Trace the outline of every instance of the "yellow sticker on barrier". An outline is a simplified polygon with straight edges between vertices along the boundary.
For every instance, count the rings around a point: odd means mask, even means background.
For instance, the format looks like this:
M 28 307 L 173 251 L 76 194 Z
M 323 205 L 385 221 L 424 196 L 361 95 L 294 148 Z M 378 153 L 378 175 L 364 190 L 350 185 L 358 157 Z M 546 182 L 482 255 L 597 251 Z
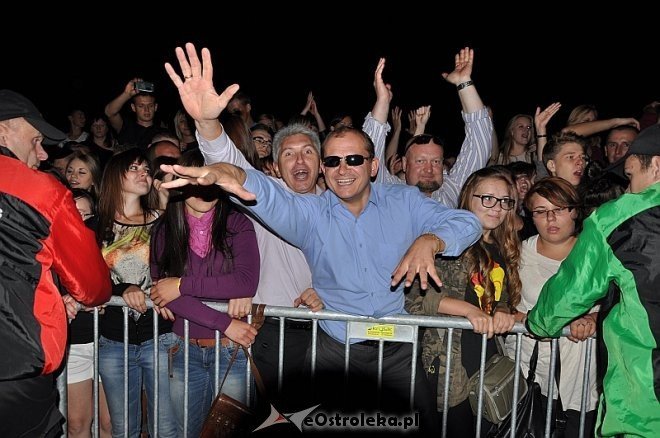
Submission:
M 367 336 L 374 338 L 393 338 L 395 333 L 395 325 L 391 324 L 378 324 L 380 325 L 375 325 L 367 328 Z

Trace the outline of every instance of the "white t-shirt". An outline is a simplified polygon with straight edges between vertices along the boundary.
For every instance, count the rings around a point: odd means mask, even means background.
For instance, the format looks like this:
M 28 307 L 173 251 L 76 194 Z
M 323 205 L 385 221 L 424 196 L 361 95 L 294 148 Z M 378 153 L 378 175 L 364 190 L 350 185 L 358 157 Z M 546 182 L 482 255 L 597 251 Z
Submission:
M 539 236 L 535 235 L 522 242 L 522 249 L 519 273 L 522 284 L 521 301 L 517 307 L 519 311 L 527 313 L 533 308 L 537 301 L 543 286 L 548 279 L 558 271 L 561 262 L 545 257 L 537 252 L 537 240 Z M 580 410 L 582 394 L 583 370 L 587 347 L 586 341 L 575 343 L 565 338 L 560 338 L 559 345 L 561 360 L 560 391 L 562 402 L 564 409 Z M 547 396 L 548 390 L 548 379 L 551 348 L 550 342 L 541 341 L 539 345 L 539 353 L 536 372 L 536 380 L 541 387 L 543 395 Z M 596 386 L 596 343 L 592 341 L 589 377 L 589 394 L 587 402 L 587 411 L 595 409 L 598 398 Z M 529 362 L 535 343 L 533 339 L 523 336 L 521 348 L 521 363 L 523 372 L 526 377 L 529 370 Z M 511 358 L 515 358 L 515 336 L 508 336 L 506 342 L 507 353 Z M 598 311 L 596 306 L 592 311 Z

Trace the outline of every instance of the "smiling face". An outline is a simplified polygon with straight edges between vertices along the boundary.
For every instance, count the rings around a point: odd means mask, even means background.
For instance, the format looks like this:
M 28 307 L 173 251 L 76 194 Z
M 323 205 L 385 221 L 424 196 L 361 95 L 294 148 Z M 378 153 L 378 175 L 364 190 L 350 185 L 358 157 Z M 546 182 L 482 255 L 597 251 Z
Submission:
M 364 140 L 358 133 L 347 131 L 339 135 L 331 136 L 324 144 L 324 157 L 336 156 L 343 157 L 350 155 L 360 155 L 368 158 L 359 166 L 348 166 L 346 160 L 342 159 L 337 167 L 330 167 L 322 166 L 326 184 L 329 189 L 338 196 L 344 205 L 356 216 L 360 214 L 367 204 L 370 192 L 371 177 L 376 175 L 378 168 L 378 159 L 371 157 Z
M 314 193 L 319 173 L 320 158 L 317 150 L 308 135 L 302 134 L 294 134 L 283 139 L 279 148 L 277 160 L 274 164 L 274 169 L 277 175 L 283 179 L 289 188 L 298 194 Z
M 151 189 L 153 180 L 151 176 L 151 171 L 147 162 L 138 163 L 137 160 L 130 165 L 128 169 L 124 174 L 122 185 L 122 191 L 126 194 L 133 194 L 139 196 L 147 195 Z
M 93 186 L 93 179 L 91 170 L 85 162 L 77 158 L 70 161 L 66 169 L 66 174 L 65 176 L 71 188 L 78 188 L 88 190 Z
M 469 209 L 478 217 L 482 226 L 484 238 L 487 240 L 491 231 L 499 227 L 504 221 L 507 215 L 515 211 L 515 209 L 509 210 L 504 210 L 500 202 L 496 202 L 494 206 L 490 208 L 486 207 L 482 204 L 482 199 L 476 196 L 472 196 Z M 513 188 L 503 180 L 498 178 L 484 178 L 475 188 L 473 195 L 489 195 L 501 199 L 515 199 L 512 192 Z
M 440 188 L 443 182 L 443 148 L 432 141 L 426 144 L 412 144 L 408 149 L 402 161 L 406 182 L 409 185 L 417 186 L 421 192 L 429 196 L 435 191 Z
M 531 196 L 529 203 L 532 213 L 533 221 L 539 233 L 539 237 L 546 242 L 556 244 L 562 243 L 574 238 L 575 232 L 575 222 L 577 215 L 576 209 L 560 209 L 567 206 L 557 206 L 541 195 L 536 193 Z

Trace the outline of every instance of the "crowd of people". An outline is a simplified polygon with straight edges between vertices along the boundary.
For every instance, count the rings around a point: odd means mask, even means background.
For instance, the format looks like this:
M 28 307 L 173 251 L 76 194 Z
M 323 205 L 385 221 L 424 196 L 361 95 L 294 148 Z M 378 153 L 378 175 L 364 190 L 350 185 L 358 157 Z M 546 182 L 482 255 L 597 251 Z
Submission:
M 69 437 L 89 437 L 96 426 L 102 436 L 184 436 L 198 436 L 215 395 L 214 379 L 225 377 L 222 392 L 245 403 L 248 360 L 243 347 L 250 348 L 267 388 L 267 398 L 287 412 L 308 407 L 310 401 L 349 412 L 379 409 L 399 413 L 409 410 L 410 384 L 414 385 L 413 409 L 421 414 L 420 433 L 439 434 L 445 388 L 449 394 L 447 436 L 474 436 L 477 420 L 468 400 L 468 379 L 480 369 L 483 334 L 487 335 L 486 359 L 499 352 L 494 337 L 505 337 L 518 321 L 536 338 L 557 337 L 567 325 L 572 335 L 559 341 L 562 381 L 557 389 L 567 421 L 564 437 L 579 436 L 583 378 L 588 378 L 584 436 L 656 436 L 660 434 L 660 368 L 657 355 L 660 334 L 657 263 L 660 217 L 660 103 L 650 104 L 643 119 L 623 118 L 600 120 L 593 105 L 575 107 L 562 130 L 551 134 L 547 126 L 562 108 L 559 102 L 511 118 L 499 143 L 489 111 L 472 80 L 475 52 L 466 46 L 455 55 L 453 71 L 442 74 L 445 83 L 456 88 L 466 135 L 457 157 L 446 157 L 444 141 L 426 130 L 432 108 L 410 110 L 405 131 L 391 85 L 384 82 L 385 59 L 380 59 L 373 73 L 375 103 L 358 129 L 349 113 L 337 114 L 326 127 L 312 92 L 301 112 L 284 124 L 270 113 L 254 117 L 250 98 L 235 84 L 216 92 L 210 51 L 189 44 L 175 51 L 179 65 L 164 65 L 182 104 L 169 126 L 158 122 L 156 94 L 140 90 L 134 77 L 100 114 L 88 118 L 79 107 L 69 113 L 66 133 L 51 126 L 28 99 L 14 91 L 0 90 L 0 308 L 0 341 L 8 353 L 0 359 L 0 436 L 57 436 L 62 429 L 53 377 L 67 364 Z M 309 394 L 312 321 L 286 318 L 284 356 L 280 358 L 280 319 L 269 317 L 258 331 L 246 321 L 254 303 L 380 317 L 402 314 L 463 316 L 474 327 L 448 337 L 445 329 L 423 329 L 415 379 L 411 375 L 414 348 L 409 343 L 385 342 L 379 375 L 379 342 L 350 338 L 349 399 L 338 388 L 345 384 L 346 323 L 322 319 L 316 340 L 315 391 Z M 537 371 L 546 403 L 551 354 L 548 341 L 540 340 Z M 92 425 L 94 366 L 99 368 L 99 425 Z M 94 363 L 93 309 L 100 305 L 98 364 Z M 526 336 L 520 346 L 524 373 L 537 340 Z M 112 294 L 122 298 L 128 313 L 128 327 L 122 307 L 102 306 Z M 203 301 L 228 301 L 226 314 L 210 308 Z M 515 340 L 508 336 L 505 351 L 515 358 Z M 124 401 L 124 372 L 128 372 L 128 413 Z M 218 376 L 213 364 L 216 351 L 222 358 Z M 589 376 L 582 373 L 586 356 L 591 356 Z M 188 320 L 189 345 L 184 345 L 184 320 Z M 480 419 L 483 433 L 497 426 Z M 447 350 L 452 354 L 451 369 L 445 369 Z M 376 397 L 376 381 L 383 385 L 382 398 Z M 282 359 L 283 382 L 277 374 Z

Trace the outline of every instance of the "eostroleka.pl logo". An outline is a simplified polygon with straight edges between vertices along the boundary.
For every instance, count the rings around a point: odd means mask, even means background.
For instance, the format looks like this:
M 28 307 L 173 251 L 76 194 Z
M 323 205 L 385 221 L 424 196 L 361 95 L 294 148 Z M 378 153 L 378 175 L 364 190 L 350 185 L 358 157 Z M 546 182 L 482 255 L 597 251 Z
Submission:
M 412 431 L 419 429 L 419 413 L 403 416 L 390 415 L 377 412 L 366 413 L 362 412 L 348 414 L 333 412 L 316 411 L 320 404 L 294 413 L 280 413 L 271 403 L 271 412 L 269 416 L 254 432 L 278 424 L 292 424 L 302 432 L 307 431 L 336 430 L 374 430 L 385 428 L 389 431 L 397 430 L 406 431 Z

